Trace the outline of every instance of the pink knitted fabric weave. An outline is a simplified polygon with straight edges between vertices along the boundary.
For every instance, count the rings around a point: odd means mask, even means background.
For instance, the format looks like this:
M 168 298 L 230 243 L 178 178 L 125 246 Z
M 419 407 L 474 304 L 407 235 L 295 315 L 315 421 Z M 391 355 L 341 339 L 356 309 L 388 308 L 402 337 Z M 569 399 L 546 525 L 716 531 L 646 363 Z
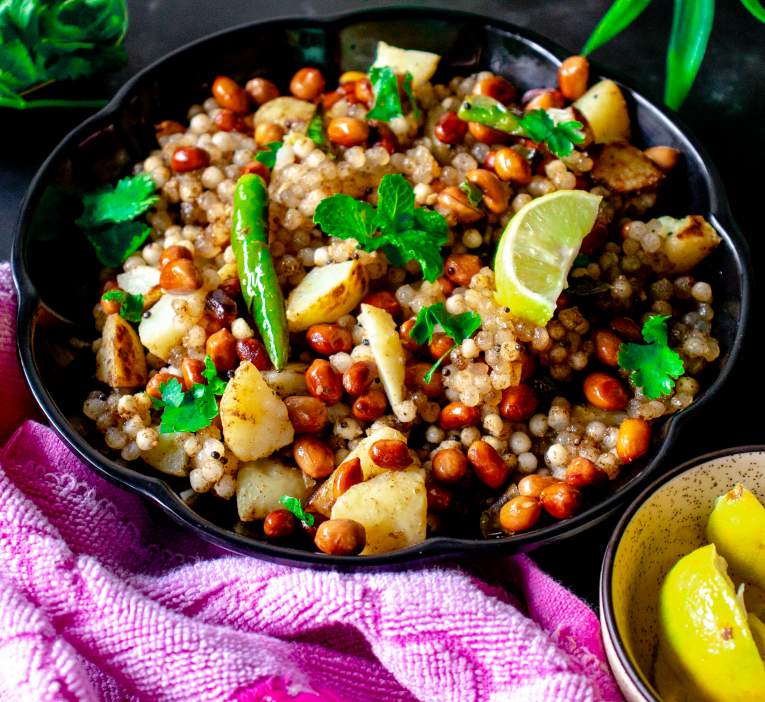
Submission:
M 530 618 L 521 613 L 503 589 L 482 582 L 457 566 L 421 567 L 398 573 L 342 574 L 281 566 L 223 552 L 150 515 L 140 498 L 108 484 L 79 462 L 48 427 L 26 420 L 0 452 L 0 698 L 20 702 L 89 701 L 384 702 L 609 702 L 621 699 L 604 661 L 596 617 L 586 606 L 522 556 L 510 560 L 507 571 L 524 594 Z M 29 410 L 13 349 L 15 305 L 7 265 L 0 266 L 0 375 L 4 396 L 13 398 L 0 414 L 0 433 L 21 422 Z

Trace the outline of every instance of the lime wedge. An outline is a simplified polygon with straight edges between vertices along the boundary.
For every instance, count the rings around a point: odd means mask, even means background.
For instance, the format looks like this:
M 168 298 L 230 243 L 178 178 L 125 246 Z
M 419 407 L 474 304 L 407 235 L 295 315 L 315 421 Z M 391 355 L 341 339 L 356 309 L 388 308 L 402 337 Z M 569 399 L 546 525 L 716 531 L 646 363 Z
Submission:
M 514 315 L 542 326 L 552 318 L 558 297 L 567 283 L 567 276 L 583 240 L 595 223 L 601 197 L 581 190 L 561 190 L 534 199 L 519 210 L 509 222 L 499 243 L 495 263 L 496 297 L 498 303 L 509 308 Z

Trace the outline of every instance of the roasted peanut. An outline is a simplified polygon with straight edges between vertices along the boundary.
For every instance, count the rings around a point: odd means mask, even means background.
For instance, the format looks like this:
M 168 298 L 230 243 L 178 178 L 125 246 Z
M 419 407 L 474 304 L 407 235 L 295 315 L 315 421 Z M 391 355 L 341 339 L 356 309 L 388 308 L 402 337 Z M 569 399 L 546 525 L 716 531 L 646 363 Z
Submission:
M 338 117 L 332 119 L 327 126 L 327 135 L 331 142 L 346 147 L 350 147 L 366 143 L 369 133 L 369 127 L 365 121 L 351 117 Z
M 581 505 L 581 497 L 579 491 L 574 487 L 564 482 L 559 482 L 549 486 L 543 490 L 540 496 L 541 503 L 545 510 L 552 516 L 558 519 L 565 519 L 571 517 L 577 512 Z
M 245 86 L 245 90 L 257 105 L 261 105 L 274 99 L 280 95 L 278 87 L 272 82 L 263 78 L 253 78 L 248 81 Z
M 467 460 L 463 452 L 457 448 L 448 448 L 439 450 L 435 453 L 432 459 L 432 467 L 431 471 L 433 478 L 442 483 L 450 484 L 460 481 L 465 475 L 467 471 Z
M 207 338 L 205 349 L 206 354 L 210 356 L 216 368 L 220 372 L 224 372 L 235 369 L 238 364 L 238 358 L 236 350 L 236 341 L 228 329 L 223 328 Z
M 605 373 L 596 372 L 589 375 L 584 381 L 583 388 L 586 399 L 594 406 L 600 409 L 609 410 L 622 410 L 626 408 L 629 398 L 621 382 L 616 378 Z
M 521 383 L 520 385 L 508 387 L 503 391 L 499 409 L 502 416 L 510 421 L 519 422 L 524 421 L 533 415 L 538 405 L 538 398 L 536 392 L 529 386 Z
M 329 362 L 323 359 L 315 359 L 306 371 L 305 376 L 307 389 L 310 394 L 328 404 L 333 404 L 339 401 L 343 393 L 342 378 L 338 372 L 334 370 Z
M 319 550 L 330 555 L 339 555 L 343 556 L 356 555 L 361 552 L 366 544 L 366 534 L 363 525 L 353 520 L 347 519 L 331 519 L 320 524 L 316 532 L 314 541 Z
M 504 147 L 494 152 L 494 169 L 501 180 L 519 185 L 525 185 L 529 183 L 532 177 L 532 171 L 530 163 L 515 149 L 508 147 Z
M 270 179 L 270 171 L 268 167 L 260 161 L 255 160 L 246 164 L 242 169 L 242 175 L 247 174 L 254 174 L 259 175 L 268 183 Z
M 438 512 L 443 512 L 449 509 L 453 500 L 453 493 L 451 489 L 434 483 L 431 483 L 426 486 L 426 491 L 427 507 L 429 511 Z
M 538 499 L 528 496 L 520 495 L 510 499 L 501 507 L 499 515 L 499 522 L 502 529 L 509 534 L 513 534 L 518 532 L 527 531 L 535 525 L 541 516 L 542 507 Z
M 468 224 L 476 222 L 482 218 L 484 214 L 480 209 L 471 205 L 466 194 L 456 186 L 448 186 L 439 193 L 437 202 L 441 208 L 448 211 L 455 222 L 463 224 Z
M 236 352 L 240 361 L 246 361 L 252 363 L 258 370 L 262 371 L 270 368 L 271 364 L 266 348 L 262 342 L 254 338 L 249 338 L 236 341 Z
M 223 108 L 228 109 L 235 113 L 240 114 L 247 112 L 249 105 L 248 93 L 232 79 L 225 76 L 218 76 L 213 83 L 212 88 L 212 93 L 219 105 Z
M 146 392 L 151 398 L 160 399 L 162 398 L 161 385 L 168 382 L 172 379 L 180 380 L 178 377 L 166 371 L 162 370 L 152 376 L 149 380 L 146 387 Z
M 342 379 L 343 387 L 348 394 L 354 397 L 362 395 L 370 386 L 374 378 L 370 364 L 363 361 L 353 363 L 343 374 Z
M 370 80 L 365 76 L 356 81 L 354 85 L 354 95 L 359 102 L 369 105 L 374 101 L 374 94 Z
M 655 146 L 644 150 L 644 154 L 662 170 L 666 172 L 670 171 L 675 168 L 680 158 L 680 151 L 672 147 L 664 146 Z
M 638 343 L 642 341 L 642 335 L 640 326 L 632 319 L 625 317 L 618 317 L 611 320 L 610 325 L 611 329 L 621 336 L 634 343 Z
M 488 170 L 484 169 L 474 169 L 466 172 L 466 179 L 472 184 L 479 188 L 483 193 L 483 203 L 488 210 L 496 214 L 500 214 L 507 209 L 509 202 L 509 189 L 495 174 Z
M 313 350 L 320 354 L 328 356 L 341 352 L 349 353 L 353 347 L 353 342 L 351 332 L 336 324 L 318 324 L 309 327 L 306 333 L 306 338 L 309 345 Z
M 176 121 L 170 120 L 163 120 L 155 125 L 155 132 L 157 138 L 169 136 L 175 134 L 183 133 L 187 130 L 185 126 Z
M 100 305 L 102 310 L 106 315 L 118 313 L 122 305 L 116 300 L 104 300 L 103 295 L 108 292 L 114 290 L 120 290 L 115 279 L 110 280 L 106 281 L 102 288 L 102 298 L 100 301 Z
M 480 409 L 477 407 L 471 407 L 459 402 L 452 402 L 443 407 L 440 412 L 439 421 L 440 426 L 445 430 L 459 429 L 471 425 L 477 424 L 480 418 Z
M 470 445 L 467 454 L 467 459 L 473 467 L 477 477 L 487 486 L 494 489 L 501 487 L 506 481 L 510 473 L 510 469 L 493 446 L 482 440 L 477 440 Z
M 394 318 L 399 315 L 401 311 L 401 307 L 392 292 L 387 290 L 382 290 L 367 294 L 362 301 L 363 304 L 368 304 L 382 309 L 389 313 Z
M 367 422 L 371 422 L 379 418 L 385 413 L 387 406 L 387 399 L 384 393 L 378 389 L 373 389 L 356 398 L 352 406 L 352 412 L 355 418 L 361 421 Z
M 482 265 L 480 257 L 470 254 L 452 254 L 447 257 L 444 266 L 444 273 L 450 281 L 461 287 L 468 287 L 472 279 L 481 269 Z
M 502 77 L 498 76 L 491 76 L 477 81 L 472 91 L 474 95 L 484 95 L 492 98 L 504 104 L 508 104 L 514 100 L 516 96 L 516 92 L 515 88 L 509 81 Z
M 447 335 L 443 333 L 437 332 L 433 334 L 428 350 L 431 356 L 434 360 L 438 360 L 445 354 L 455 347 L 454 341 Z
M 533 89 L 524 94 L 524 110 L 529 111 L 540 109 L 546 110 L 552 108 L 559 108 L 563 107 L 565 103 L 565 99 L 562 93 L 558 90 L 538 89 Z M 527 102 L 526 98 L 529 98 Z
M 206 150 L 196 147 L 179 147 L 173 154 L 171 160 L 171 166 L 173 171 L 177 173 L 184 173 L 200 169 L 209 166 L 210 160 L 209 154 Z
M 568 57 L 564 60 L 558 70 L 558 82 L 560 91 L 567 100 L 576 100 L 586 92 L 589 76 L 589 62 L 585 57 L 576 55 Z
M 168 292 L 181 294 L 193 292 L 202 286 L 202 278 L 200 272 L 191 260 L 182 258 L 178 258 L 170 261 L 161 269 L 160 276 L 160 284 L 161 288 Z
M 476 122 L 468 122 L 468 129 L 476 141 L 489 145 L 499 144 L 504 143 L 509 136 L 504 132 Z
M 296 97 L 303 100 L 312 101 L 318 98 L 323 91 L 325 86 L 325 80 L 322 74 L 318 69 L 310 67 L 304 67 L 296 72 L 290 82 L 290 91 Z
M 205 301 L 205 311 L 224 326 L 229 326 L 238 317 L 238 307 L 236 301 L 222 289 L 217 289 L 207 294 Z
M 173 245 L 163 250 L 160 256 L 159 262 L 160 270 L 171 261 L 178 259 L 185 259 L 192 260 L 192 255 L 189 249 L 185 246 Z
M 280 509 L 269 513 L 264 520 L 263 527 L 264 535 L 270 539 L 280 539 L 292 535 L 295 531 L 297 526 L 296 519 L 292 513 L 285 509 Z
M 302 436 L 293 443 L 293 457 L 297 465 L 306 475 L 317 480 L 321 480 L 331 474 L 334 469 L 334 454 L 331 448 L 314 436 Z
M 429 399 L 434 399 L 440 396 L 443 390 L 442 373 L 437 370 L 431 375 L 430 382 L 426 381 L 425 376 L 431 368 L 431 364 L 425 363 L 414 363 L 406 366 L 405 375 L 405 383 L 407 387 L 420 389 Z
M 228 109 L 220 109 L 214 114 L 213 121 L 217 129 L 220 131 L 228 132 L 233 131 L 242 131 L 244 127 L 241 116 Z
M 328 421 L 328 417 L 326 405 L 322 401 L 310 396 L 291 396 L 284 399 L 290 421 L 294 429 L 296 434 L 307 433 L 317 433 L 322 431 Z
M 357 457 L 341 464 L 335 471 L 332 484 L 333 488 L 333 496 L 335 500 L 347 491 L 352 486 L 362 482 L 363 476 L 360 459 Z
M 619 428 L 616 446 L 616 451 L 618 456 L 622 462 L 627 463 L 633 461 L 642 456 L 648 451 L 650 444 L 650 425 L 644 419 L 636 418 L 630 418 L 623 421 Z
M 594 336 L 595 351 L 598 359 L 603 364 L 614 367 L 618 366 L 618 354 L 622 341 L 617 335 L 607 330 L 597 330 Z
M 264 146 L 270 143 L 281 141 L 284 135 L 284 129 L 278 124 L 267 122 L 262 122 L 255 127 L 254 138 L 257 146 Z
M 402 469 L 408 467 L 412 462 L 408 447 L 405 442 L 393 439 L 381 439 L 372 444 L 369 450 L 369 455 L 372 461 L 377 465 L 384 468 L 393 469 Z
M 185 357 L 181 363 L 181 370 L 183 378 L 183 384 L 184 390 L 189 390 L 195 384 L 206 384 L 207 381 L 202 374 L 205 369 L 205 364 L 202 360 Z
M 545 476 L 534 474 L 523 476 L 523 478 L 518 482 L 518 488 L 520 495 L 530 497 L 538 498 L 544 489 L 559 482 L 557 479 L 551 476 Z
M 420 345 L 415 342 L 411 337 L 411 332 L 416 322 L 416 318 L 410 318 L 401 324 L 399 328 L 399 336 L 404 347 L 410 351 L 414 351 L 420 348 Z
M 434 128 L 434 135 L 441 142 L 452 145 L 460 143 L 464 138 L 468 129 L 467 123 L 458 117 L 456 113 L 452 111 L 447 111 L 438 120 Z
M 607 476 L 605 472 L 601 470 L 591 461 L 581 456 L 576 456 L 569 464 L 566 471 L 566 483 L 574 487 L 579 488 L 595 484 L 604 480 Z
M 450 296 L 454 290 L 455 286 L 446 276 L 440 276 L 437 281 L 444 297 Z

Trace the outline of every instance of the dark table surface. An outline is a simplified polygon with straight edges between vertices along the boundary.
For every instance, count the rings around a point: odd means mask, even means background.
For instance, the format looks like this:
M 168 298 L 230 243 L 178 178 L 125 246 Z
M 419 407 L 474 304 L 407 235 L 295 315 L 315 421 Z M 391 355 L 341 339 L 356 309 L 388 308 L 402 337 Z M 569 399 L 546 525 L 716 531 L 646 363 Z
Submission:
M 721 0 L 708 50 L 698 80 L 680 114 L 708 150 L 723 176 L 738 224 L 749 240 L 757 278 L 763 270 L 763 233 L 760 176 L 765 154 L 765 90 L 761 83 L 765 65 L 765 26 L 757 23 L 736 0 Z M 201 36 L 247 21 L 289 15 L 311 16 L 351 9 L 401 5 L 397 2 L 336 0 L 235 0 L 129 0 L 130 28 L 126 42 L 129 64 L 109 80 L 113 91 L 127 78 L 167 52 Z M 765 390 L 759 346 L 761 310 L 755 305 L 743 358 L 718 398 L 718 409 L 704 414 L 685 428 L 666 466 L 718 448 L 765 441 L 759 403 Z M 12 135 L 4 130 L 0 158 L 0 257 L 8 258 L 17 210 L 30 180 L 52 147 L 87 114 L 76 112 L 47 121 L 38 114 L 26 122 L 14 119 Z M 510 0 L 423 0 L 412 5 L 469 9 L 532 29 L 577 52 L 611 0 Z M 666 47 L 671 19 L 670 0 L 655 0 L 634 25 L 593 57 L 604 66 L 615 69 L 652 100 L 661 101 Z M 538 550 L 532 556 L 546 569 L 592 604 L 597 604 L 597 584 L 603 554 L 617 517 L 582 535 Z

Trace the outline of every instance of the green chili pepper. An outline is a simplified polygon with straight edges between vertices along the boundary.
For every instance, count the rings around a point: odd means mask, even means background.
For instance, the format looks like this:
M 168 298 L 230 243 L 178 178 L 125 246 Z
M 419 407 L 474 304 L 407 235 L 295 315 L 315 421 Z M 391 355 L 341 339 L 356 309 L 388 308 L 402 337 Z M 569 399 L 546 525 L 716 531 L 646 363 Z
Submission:
M 582 54 L 586 56 L 609 41 L 629 26 L 642 12 L 650 4 L 650 0 L 615 0 L 615 1 L 593 31 L 582 50 Z
M 498 101 L 488 96 L 472 95 L 464 99 L 458 110 L 458 117 L 465 121 L 476 122 L 508 133 L 523 136 L 524 132 L 521 124 L 521 118 L 509 110 Z
M 255 174 L 246 174 L 239 178 L 234 193 L 231 243 L 237 262 L 242 292 L 246 304 L 255 321 L 274 367 L 280 369 L 286 364 L 289 351 L 289 337 L 283 296 L 268 245 L 267 212 L 267 188 L 262 178 Z
M 678 109 L 685 99 L 696 77 L 705 53 L 713 22 L 715 6 L 714 0 L 675 0 L 673 20 L 667 57 L 667 78 L 665 88 L 665 104 L 674 109 Z

